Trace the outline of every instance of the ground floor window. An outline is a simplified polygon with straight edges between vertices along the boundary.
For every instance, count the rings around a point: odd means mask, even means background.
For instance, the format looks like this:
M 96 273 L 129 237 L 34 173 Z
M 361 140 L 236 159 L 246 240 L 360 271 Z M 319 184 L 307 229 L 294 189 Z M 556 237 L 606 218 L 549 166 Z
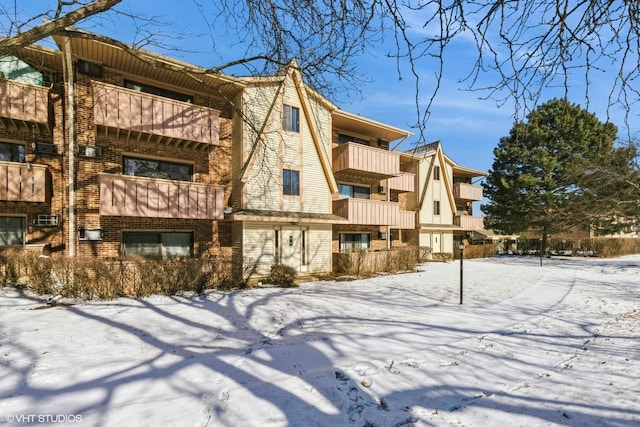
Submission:
M 0 246 L 11 245 L 21 245 L 25 244 L 25 217 L 0 217 Z
M 174 257 L 188 257 L 193 255 L 193 233 L 189 232 L 125 232 L 123 235 L 123 256 L 130 256 L 163 257 L 161 258 Z
M 360 250 L 366 250 L 370 249 L 370 234 L 366 233 L 358 234 L 351 233 L 349 234 L 340 234 L 339 237 L 340 248 L 340 252 L 350 252 Z

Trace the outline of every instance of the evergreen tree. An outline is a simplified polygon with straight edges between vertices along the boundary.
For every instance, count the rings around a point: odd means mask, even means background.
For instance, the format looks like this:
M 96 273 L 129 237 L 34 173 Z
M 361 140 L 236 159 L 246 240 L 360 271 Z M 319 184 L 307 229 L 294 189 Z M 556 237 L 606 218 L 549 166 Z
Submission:
M 481 208 L 485 215 L 485 226 L 499 232 L 512 234 L 534 229 L 541 232 L 545 248 L 548 235 L 584 223 L 581 213 L 577 211 L 577 201 L 586 191 L 581 185 L 585 183 L 578 172 L 585 163 L 596 163 L 610 159 L 614 152 L 617 129 L 613 124 L 600 122 L 595 115 L 564 99 L 552 99 L 531 112 L 527 117 L 527 121 L 516 123 L 507 137 L 502 137 L 494 153 L 495 159 L 484 186 L 485 193 L 491 202 Z

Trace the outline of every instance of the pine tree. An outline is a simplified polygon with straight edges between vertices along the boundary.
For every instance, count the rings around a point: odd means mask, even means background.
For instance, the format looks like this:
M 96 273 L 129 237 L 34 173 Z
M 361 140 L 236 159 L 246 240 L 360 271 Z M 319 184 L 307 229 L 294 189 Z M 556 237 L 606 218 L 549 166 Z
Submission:
M 579 166 L 608 159 L 613 155 L 617 129 L 613 124 L 600 122 L 595 115 L 564 99 L 552 99 L 531 112 L 526 121 L 515 123 L 508 136 L 502 138 L 494 152 L 495 159 L 484 186 L 485 194 L 491 202 L 482 207 L 485 217 L 485 227 L 510 234 L 534 230 L 541 232 L 544 248 L 549 234 L 569 229 L 584 222 L 576 202 L 585 192 Z

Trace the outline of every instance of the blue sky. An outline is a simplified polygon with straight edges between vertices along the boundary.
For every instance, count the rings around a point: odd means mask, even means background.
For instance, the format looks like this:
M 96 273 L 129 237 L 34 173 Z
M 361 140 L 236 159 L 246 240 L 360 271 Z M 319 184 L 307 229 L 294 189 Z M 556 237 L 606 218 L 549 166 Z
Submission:
M 475 58 L 474 46 L 462 37 L 448 54 L 445 63 L 445 73 L 438 96 L 432 104 L 430 116 L 424 137 L 427 142 L 438 140 L 442 141 L 445 153 L 460 165 L 484 171 L 490 170 L 493 160 L 493 149 L 497 146 L 500 137 L 508 135 L 513 123 L 513 108 L 510 102 L 498 107 L 496 101 L 480 99 L 485 94 L 464 90 L 467 85 L 458 82 L 469 72 Z M 337 101 L 338 106 L 347 111 L 407 130 L 417 121 L 415 98 L 415 80 L 403 69 L 403 80 L 399 79 L 395 60 L 386 58 L 387 46 L 382 45 L 355 59 L 358 67 L 370 82 L 363 85 L 361 93 Z M 147 16 L 157 15 L 161 20 L 170 24 L 158 30 L 167 33 L 189 33 L 202 35 L 182 40 L 173 37 L 171 43 L 184 50 L 165 53 L 176 58 L 205 67 L 215 66 L 243 55 L 246 47 L 229 45 L 221 36 L 212 37 L 205 22 L 192 1 L 159 0 L 149 1 L 125 0 L 119 7 Z M 89 30 L 103 34 L 128 43 L 133 42 L 134 29 L 124 20 L 101 20 L 95 27 L 81 26 Z M 421 79 L 421 89 L 425 97 L 430 94 L 434 84 L 435 64 L 423 61 L 417 64 Z M 603 121 L 607 118 L 604 103 L 592 101 L 605 96 L 609 87 L 602 85 L 603 93 L 594 93 L 589 109 Z M 585 106 L 581 81 L 579 78 L 570 93 L 570 101 Z M 45 3 L 54 4 L 53 0 L 43 0 L 36 2 L 18 2 L 20 8 L 40 7 Z M 556 88 L 544 90 L 542 98 L 543 102 L 564 92 Z M 613 111 L 612 121 L 622 127 L 622 115 Z M 410 148 L 417 138 L 411 138 L 399 148 Z M 597 80 L 592 80 L 592 85 L 597 91 L 599 87 Z M 486 75 L 482 79 L 495 79 L 495 76 Z M 211 48 L 215 39 L 215 51 Z

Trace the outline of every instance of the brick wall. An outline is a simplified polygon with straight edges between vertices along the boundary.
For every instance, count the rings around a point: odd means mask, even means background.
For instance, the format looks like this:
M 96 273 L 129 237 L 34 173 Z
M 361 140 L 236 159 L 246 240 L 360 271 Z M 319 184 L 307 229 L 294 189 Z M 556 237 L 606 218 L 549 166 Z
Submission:
M 55 250 L 61 250 L 63 243 L 62 225 L 44 227 L 35 225 L 36 215 L 45 214 L 49 215 L 58 214 L 61 223 L 63 222 L 65 189 L 63 179 L 63 172 L 65 167 L 61 153 L 63 149 L 62 136 L 62 124 L 60 120 L 62 105 L 61 101 L 62 89 L 60 85 L 54 85 L 49 91 L 49 100 L 50 132 L 42 133 L 35 125 L 30 132 L 22 127 L 6 126 L 0 127 L 0 141 L 24 145 L 25 149 L 25 163 L 47 166 L 46 179 L 46 202 L 28 202 L 0 201 L 0 215 L 11 216 L 26 216 L 26 245 L 48 245 Z M 46 154 L 37 152 L 32 146 L 36 143 L 47 143 L 56 145 L 58 154 Z

